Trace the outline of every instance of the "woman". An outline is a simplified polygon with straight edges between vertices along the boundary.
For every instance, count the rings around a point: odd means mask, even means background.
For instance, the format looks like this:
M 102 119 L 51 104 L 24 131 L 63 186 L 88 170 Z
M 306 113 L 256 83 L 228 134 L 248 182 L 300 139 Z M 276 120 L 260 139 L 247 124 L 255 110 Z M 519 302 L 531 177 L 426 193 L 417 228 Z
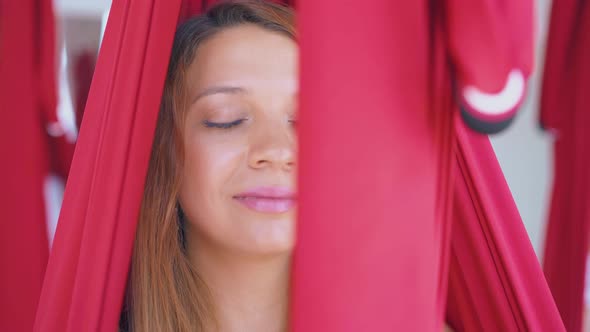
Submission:
M 130 331 L 284 331 L 288 329 L 288 291 L 291 253 L 293 248 L 296 206 L 295 178 L 297 141 L 296 130 L 298 56 L 293 13 L 290 9 L 273 3 L 240 1 L 218 5 L 202 16 L 191 19 L 179 27 L 176 34 L 155 136 L 135 243 L 125 311 L 121 321 L 122 329 Z
M 134 331 L 286 331 L 290 256 L 294 243 L 295 195 L 297 69 L 298 51 L 295 39 L 294 17 L 291 10 L 279 5 L 262 2 L 224 3 L 211 9 L 205 15 L 191 19 L 177 29 L 152 151 L 136 237 L 127 300 L 128 329 Z

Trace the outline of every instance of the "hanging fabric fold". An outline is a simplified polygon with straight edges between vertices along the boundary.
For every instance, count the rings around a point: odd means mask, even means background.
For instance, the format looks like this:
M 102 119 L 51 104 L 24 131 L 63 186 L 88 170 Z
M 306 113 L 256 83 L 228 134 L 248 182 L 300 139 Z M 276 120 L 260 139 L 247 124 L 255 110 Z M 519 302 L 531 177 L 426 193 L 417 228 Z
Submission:
M 589 2 L 570 0 L 554 0 L 552 6 L 552 12 L 548 38 L 542 91 L 540 120 L 542 127 L 554 135 L 554 168 L 553 189 L 546 236 L 544 259 L 544 271 L 555 300 L 568 331 L 581 331 L 584 311 L 584 287 L 590 236 L 590 135 L 587 127 L 590 122 L 590 96 L 588 92 L 590 85 L 590 16 L 590 6 Z
M 143 187 L 172 40 L 178 17 L 180 1 L 113 1 L 107 29 L 100 53 L 87 105 L 69 180 L 66 187 L 62 210 L 36 319 L 36 331 L 115 331 L 119 318 Z
M 517 331 L 521 330 L 544 331 L 562 331 L 563 327 L 509 190 L 487 137 L 472 131 L 477 130 L 484 133 L 496 132 L 508 126 L 524 96 L 524 79 L 530 75 L 533 63 L 533 3 L 529 1 L 473 1 L 463 4 L 451 0 L 441 3 L 431 2 L 430 14 L 433 33 L 433 76 L 435 101 L 431 107 L 435 112 L 454 112 L 458 103 L 461 111 L 449 126 L 457 136 L 452 142 L 452 169 L 439 177 L 445 177 L 454 183 L 449 194 L 452 200 L 451 223 L 443 231 L 448 249 L 443 248 L 442 261 L 451 264 L 441 270 L 441 283 L 445 288 L 448 273 L 448 297 L 442 297 L 448 323 L 458 331 Z M 514 85 L 515 76 L 520 83 L 520 87 Z
M 299 181 L 300 197 L 297 246 L 295 252 L 293 278 L 293 327 L 295 331 L 389 331 L 394 330 L 437 331 L 442 323 L 437 321 L 438 258 L 441 239 L 435 232 L 443 217 L 435 214 L 437 193 L 447 189 L 438 183 L 439 167 L 446 164 L 451 155 L 439 149 L 445 131 L 440 128 L 452 114 L 443 112 L 436 121 L 431 121 L 429 107 L 429 57 L 427 3 L 423 1 L 402 2 L 388 1 L 372 1 L 361 5 L 343 4 L 337 1 L 301 1 L 297 1 L 301 54 Z
M 76 89 L 75 94 L 76 98 L 75 107 L 76 127 L 80 128 L 83 117 L 83 115 L 87 100 L 95 68 L 95 52 L 85 50 L 76 56 L 74 69 L 75 85 Z
M 533 1 L 489 0 L 478 0 L 465 3 L 459 0 L 446 0 L 443 10 L 446 40 L 449 54 L 455 67 L 454 74 L 457 81 L 458 95 L 461 101 L 461 114 L 465 122 L 475 130 L 485 133 L 496 133 L 506 128 L 512 121 L 526 93 L 526 81 L 532 70 L 533 64 L 533 32 L 534 12 Z
M 566 76 L 571 70 L 570 63 L 573 49 L 575 49 L 575 35 L 576 27 L 580 19 L 579 15 L 581 12 L 578 7 L 580 1 L 574 0 L 553 0 L 552 5 L 547 39 L 545 51 L 545 59 L 544 63 L 540 113 L 540 126 L 545 129 L 553 131 L 558 131 L 560 127 L 560 117 L 568 113 L 560 110 L 564 108 L 560 92 L 566 89 L 567 83 Z
M 451 325 L 459 331 L 564 331 L 564 328 L 519 214 L 488 138 L 467 129 L 461 122 L 456 121 L 457 138 L 455 172 L 453 223 L 447 316 Z
M 65 177 L 67 173 L 69 154 L 65 153 L 57 160 L 53 154 L 54 149 L 65 152 L 73 152 L 72 147 L 65 139 L 63 130 L 57 120 L 54 13 L 51 0 L 24 0 L 20 1 L 0 1 L 0 112 L 2 116 L 0 123 L 0 153 L 2 160 L 0 167 L 0 264 L 0 331 L 29 331 L 32 327 L 47 262 L 49 246 L 44 195 L 44 183 L 51 170 Z

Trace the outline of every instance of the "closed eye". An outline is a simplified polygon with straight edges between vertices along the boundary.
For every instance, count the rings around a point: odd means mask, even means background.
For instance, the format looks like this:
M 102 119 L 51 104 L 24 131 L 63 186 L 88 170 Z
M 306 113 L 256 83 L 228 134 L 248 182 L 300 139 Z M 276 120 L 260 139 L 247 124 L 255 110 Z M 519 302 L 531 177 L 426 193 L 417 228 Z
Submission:
M 235 127 L 241 124 L 248 119 L 242 118 L 244 119 L 240 119 L 230 122 L 213 122 L 205 120 L 203 123 L 205 127 L 211 128 L 228 129 Z

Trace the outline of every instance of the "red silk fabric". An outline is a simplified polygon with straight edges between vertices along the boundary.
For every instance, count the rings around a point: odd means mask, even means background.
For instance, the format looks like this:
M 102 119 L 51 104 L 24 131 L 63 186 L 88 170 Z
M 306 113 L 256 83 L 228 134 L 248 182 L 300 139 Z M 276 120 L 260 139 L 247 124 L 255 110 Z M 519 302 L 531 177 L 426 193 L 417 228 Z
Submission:
M 2 117 L 0 124 L 0 153 L 2 157 L 0 164 L 0 268 L 0 331 L 28 331 L 32 329 L 48 257 L 48 243 L 43 189 L 44 181 L 55 161 L 50 158 L 50 150 L 59 139 L 48 137 L 46 126 L 57 122 L 56 109 L 54 25 L 53 12 L 50 1 L 34 0 L 11 1 L 1 0 L 0 5 L 0 113 Z
M 466 129 L 462 123 L 457 122 L 456 127 L 457 136 L 456 159 L 454 166 L 455 178 L 453 217 L 447 315 L 448 322 L 458 331 L 564 331 L 562 323 L 523 225 L 490 143 L 486 137 Z
M 62 129 L 57 123 L 57 114 L 54 17 L 51 0 L 4 1 L 0 2 L 0 113 L 2 117 L 0 124 L 0 153 L 2 157 L 0 164 L 0 269 L 0 331 L 28 331 L 32 329 L 47 262 L 49 248 L 44 197 L 44 181 L 50 170 L 66 177 L 69 159 L 73 153 L 73 146 L 65 140 Z
M 505 332 L 528 328 L 539 331 L 559 331 L 564 330 L 517 212 L 487 139 L 469 132 L 461 123 L 454 125 L 457 112 L 451 63 L 462 67 L 469 57 L 448 57 L 448 8 L 425 1 L 402 2 L 375 0 L 365 3 L 301 0 L 297 2 L 301 57 L 299 189 L 300 199 L 297 246 L 294 257 L 291 328 L 295 331 L 388 331 L 395 330 L 440 331 L 445 310 L 447 287 L 449 283 L 449 319 L 456 330 L 504 328 Z M 120 314 L 146 170 L 173 35 L 179 17 L 185 17 L 192 6 L 169 0 L 133 1 L 114 1 L 86 110 L 37 316 L 36 331 L 115 331 Z M 484 89 L 495 87 L 510 68 L 520 67 L 519 57 L 498 57 L 502 72 L 489 76 L 473 73 Z M 473 21 L 465 26 L 466 31 L 476 31 Z
M 94 52 L 85 50 L 75 57 L 75 66 L 74 70 L 76 91 L 75 96 L 76 101 L 75 106 L 77 128 L 80 128 L 91 84 L 95 68 L 95 56 Z
M 554 0 L 547 45 L 541 104 L 541 126 L 555 134 L 553 192 L 546 236 L 544 260 L 544 269 L 546 277 L 566 327 L 568 331 L 581 331 L 584 311 L 584 290 L 590 226 L 590 133 L 587 128 L 590 123 L 590 96 L 588 92 L 590 85 L 590 8 L 589 2 L 570 0 Z

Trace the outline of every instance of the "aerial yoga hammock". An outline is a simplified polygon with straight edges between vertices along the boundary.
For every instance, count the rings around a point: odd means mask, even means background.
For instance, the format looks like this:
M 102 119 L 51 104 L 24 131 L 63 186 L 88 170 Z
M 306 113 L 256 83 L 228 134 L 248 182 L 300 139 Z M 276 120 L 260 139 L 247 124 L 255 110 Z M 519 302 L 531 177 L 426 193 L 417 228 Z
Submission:
M 456 330 L 563 331 L 562 323 L 487 137 L 465 127 L 463 119 L 479 131 L 494 132 L 506 126 L 524 93 L 524 78 L 530 73 L 532 60 L 532 1 L 495 1 L 445 2 L 375 0 L 353 5 L 338 1 L 298 0 L 297 5 L 300 43 L 299 198 L 298 242 L 294 254 L 290 328 L 295 331 L 441 331 L 444 315 Z M 90 93 L 36 319 L 35 331 L 117 331 L 145 178 L 172 40 L 181 9 L 200 11 L 201 2 L 181 6 L 181 0 L 120 1 L 114 0 Z M 361 135 L 350 136 L 352 128 Z
M 57 113 L 54 16 L 50 0 L 24 0 L 20 1 L 0 1 L 0 112 L 2 116 L 0 123 L 0 240 L 0 331 L 28 331 L 32 329 L 49 253 L 49 246 L 44 195 L 44 181 L 50 172 L 66 178 L 74 146 L 65 138 L 63 128 L 58 124 Z
M 547 230 L 544 258 L 544 272 L 567 331 L 582 331 L 584 305 L 584 290 L 590 226 L 590 133 L 587 128 L 590 123 L 590 97 L 588 93 L 590 86 L 590 5 L 587 1 L 565 0 L 553 0 L 552 11 L 547 45 L 541 102 L 541 126 L 555 135 L 554 152 L 554 169 L 553 190 Z

